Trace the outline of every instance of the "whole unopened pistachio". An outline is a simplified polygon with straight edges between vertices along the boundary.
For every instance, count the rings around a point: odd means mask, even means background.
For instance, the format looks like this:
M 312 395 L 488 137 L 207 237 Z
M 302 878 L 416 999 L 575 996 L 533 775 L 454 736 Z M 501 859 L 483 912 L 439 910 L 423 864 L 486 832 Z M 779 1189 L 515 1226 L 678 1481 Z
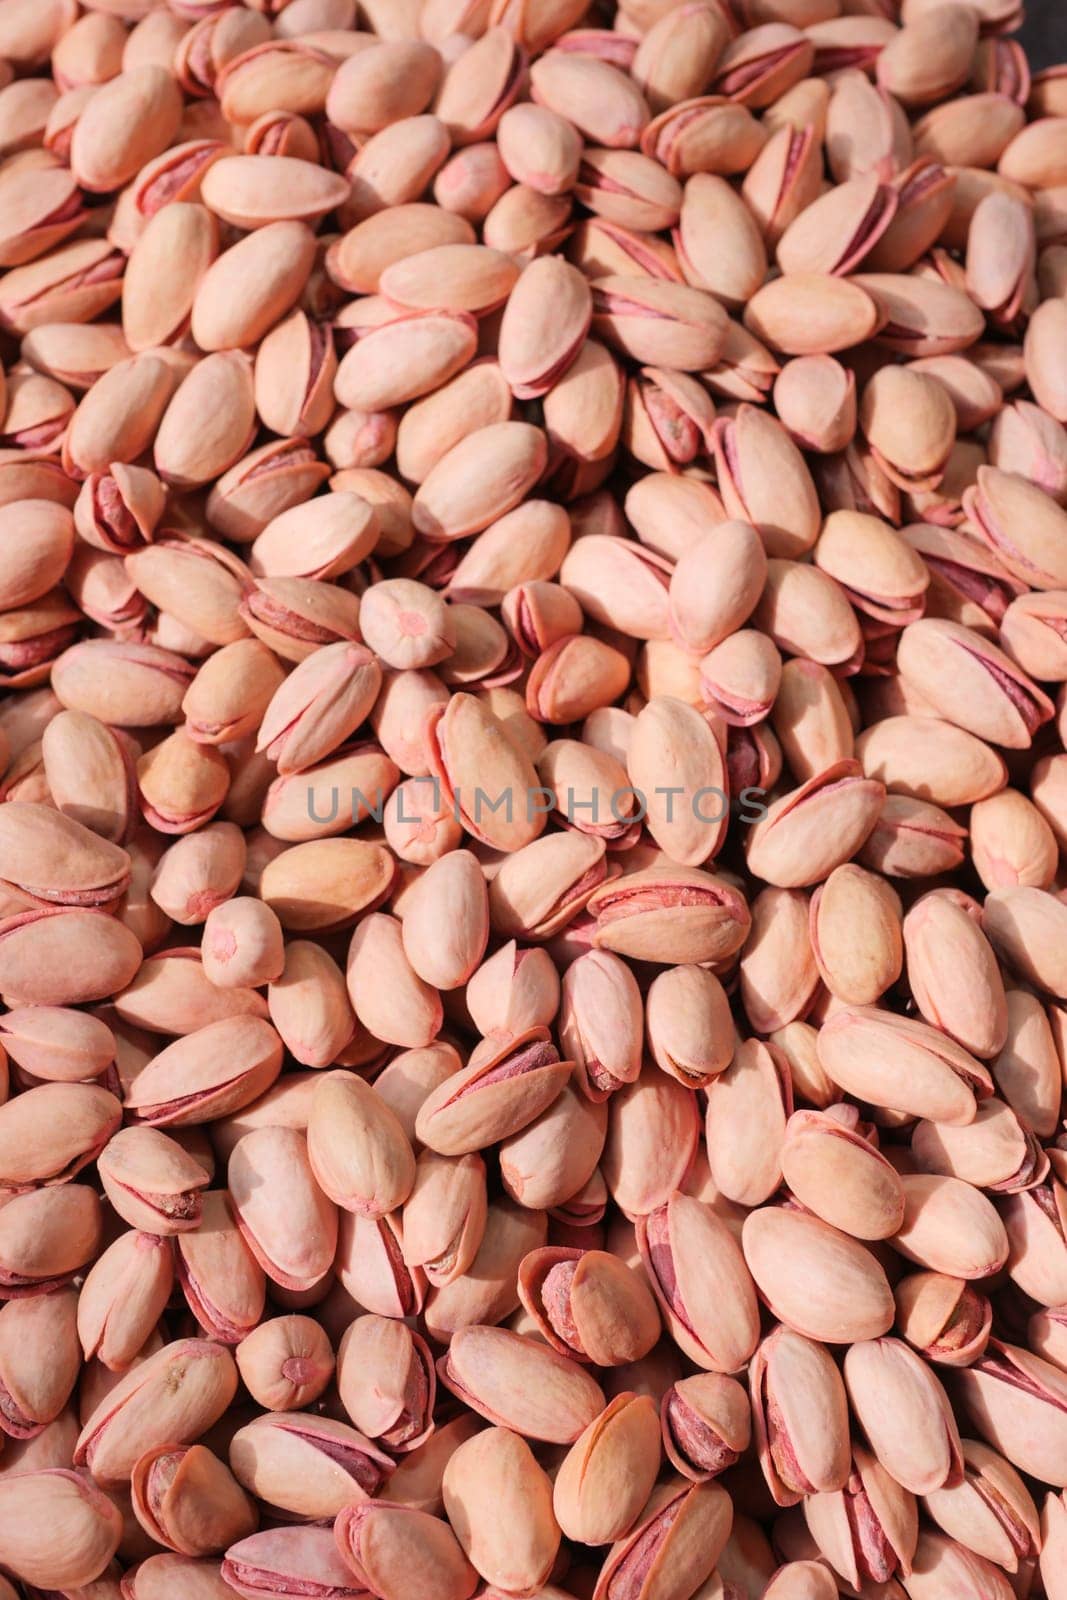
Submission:
M 320 1395 L 333 1374 L 333 1353 L 323 1329 L 309 1317 L 291 1315 L 271 1319 L 260 1324 L 241 1341 L 234 1353 L 243 1383 L 256 1400 L 270 1411 L 299 1410 Z
M 107 1568 L 118 1547 L 124 1526 L 119 1508 L 97 1485 L 77 1472 L 59 1468 L 48 1468 L 6 1478 L 0 1487 L 0 1523 L 5 1551 L 5 1566 L 23 1582 L 50 1589 L 91 1585 Z M 63 1528 L 63 1540 L 41 1539 L 41 1527 Z
M 849 1343 L 862 1338 L 876 1338 L 892 1325 L 894 1310 L 892 1296 L 884 1271 L 875 1256 L 860 1243 L 813 1215 L 781 1207 L 764 1207 L 750 1213 L 743 1226 L 744 1255 L 753 1278 L 776 1315 L 797 1332 L 831 1343 Z
M 469 1561 L 483 1579 L 511 1591 L 530 1590 L 550 1575 L 562 1537 L 553 1510 L 553 1488 L 546 1472 L 539 1466 L 527 1441 L 505 1428 L 491 1427 L 462 1442 L 452 1454 L 443 1472 L 442 1495 L 446 1514 Z M 486 1516 L 485 1485 L 495 1484 L 494 1515 Z
M 414 1157 L 398 1120 L 362 1080 L 353 1074 L 331 1073 L 321 1081 L 311 1101 L 307 1134 L 309 1160 L 319 1186 L 333 1200 L 347 1209 L 363 1211 L 369 1216 L 392 1211 L 408 1197 L 415 1178 Z

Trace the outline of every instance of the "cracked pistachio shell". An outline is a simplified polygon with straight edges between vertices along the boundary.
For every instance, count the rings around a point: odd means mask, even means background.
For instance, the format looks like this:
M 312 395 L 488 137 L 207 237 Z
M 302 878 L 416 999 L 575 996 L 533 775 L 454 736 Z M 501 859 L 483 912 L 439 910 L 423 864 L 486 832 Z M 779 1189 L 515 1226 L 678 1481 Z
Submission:
M 962 1544 L 938 1532 L 923 1530 L 920 1534 L 910 1572 L 902 1581 L 910 1600 L 932 1600 L 934 1596 L 947 1590 L 965 1597 L 989 1596 L 991 1600 L 1009 1600 L 1014 1591 L 1006 1575 L 991 1563 Z
M 743 945 L 752 919 L 743 897 L 728 881 L 693 867 L 652 866 L 603 884 L 591 897 L 588 908 L 596 920 L 595 946 L 635 959 L 667 965 L 725 961 Z
M 604 1410 L 588 1424 L 562 1461 L 554 1483 L 553 1498 L 554 1514 L 565 1536 L 584 1544 L 605 1544 L 625 1536 L 637 1518 L 654 1485 L 660 1466 L 659 1422 L 652 1398 L 626 1391 L 614 1397 Z
M 12 800 L 0 812 L 0 844 L 7 865 L 0 867 L 0 877 L 14 908 L 48 908 L 57 904 L 112 909 L 129 884 L 130 858 L 123 849 L 101 838 L 81 823 L 47 805 Z
M 877 822 L 886 795 L 882 782 L 864 777 L 858 761 L 843 761 L 826 770 L 774 803 L 750 831 L 747 848 L 749 869 L 771 883 L 787 888 L 819 883 L 861 848 Z
M 302 771 L 329 755 L 361 726 L 372 710 L 381 687 L 382 675 L 379 659 L 364 646 L 343 642 L 322 646 L 301 662 L 278 687 L 264 712 L 257 739 L 257 749 L 276 763 L 280 776 Z
M 465 1067 L 439 1086 L 421 1105 L 415 1124 L 419 1140 L 442 1155 L 461 1155 L 484 1148 L 524 1129 L 554 1102 L 570 1076 L 572 1063 L 560 1060 L 545 1028 L 534 1028 L 512 1040 L 485 1039 Z
M 110 1371 L 126 1371 L 144 1347 L 170 1299 L 174 1281 L 173 1256 L 165 1236 L 128 1229 L 103 1252 L 86 1275 L 77 1304 L 77 1331 L 85 1359 L 98 1358 Z
M 963 1280 L 932 1272 L 915 1272 L 902 1279 L 895 1289 L 898 1331 L 931 1362 L 949 1367 L 967 1366 L 983 1354 L 988 1343 L 992 1320 L 992 1309 L 987 1299 Z
M 203 1224 L 197 1231 L 181 1234 L 175 1247 L 177 1276 L 189 1308 L 199 1325 L 216 1341 L 235 1347 L 263 1316 L 266 1288 L 263 1271 L 240 1233 L 228 1190 L 207 1191 L 203 1198 Z
M 229 1465 L 238 1482 L 255 1498 L 293 1518 L 321 1520 L 334 1516 L 346 1505 L 361 1503 L 373 1493 L 382 1492 L 393 1466 L 392 1459 L 355 1429 L 342 1422 L 315 1414 L 289 1410 L 271 1415 L 261 1415 L 235 1432 L 229 1446 Z
M 1067 1382 L 1061 1369 L 1022 1348 L 992 1340 L 986 1354 L 956 1376 L 954 1390 L 979 1436 L 1021 1471 L 1062 1489 L 1067 1473 Z
M 558 382 L 578 354 L 590 326 L 594 302 L 587 278 L 575 267 L 557 257 L 544 256 L 528 264 L 510 292 L 501 320 L 498 346 L 500 369 L 517 400 L 540 397 Z
M 675 368 L 681 371 L 702 371 L 715 365 L 723 351 L 729 323 L 725 311 L 715 298 L 704 290 L 659 278 L 610 275 L 593 280 L 593 330 L 598 336 L 638 362 Z
M 742 403 L 733 419 L 720 418 L 713 427 L 713 446 L 720 490 L 728 516 L 750 523 L 760 535 L 768 555 L 777 558 L 799 558 L 816 543 L 822 520 L 815 486 L 803 457 L 781 423 L 755 406 Z
M 785 1326 L 779 1326 L 759 1345 L 749 1369 L 754 1437 L 761 1468 L 775 1504 L 782 1506 L 796 1505 L 806 1494 L 837 1492 L 845 1487 L 849 1471 L 849 1429 L 847 1399 L 841 1373 L 825 1346 Z
M 716 976 L 701 966 L 685 965 L 666 969 L 654 978 L 646 996 L 645 1022 L 649 1048 L 659 1068 L 689 1088 L 705 1088 L 728 1067 L 736 1043 L 726 993 Z
M 151 1538 L 180 1554 L 195 1557 L 219 1552 L 236 1538 L 252 1533 L 259 1523 L 258 1512 L 224 1463 L 202 1445 L 177 1448 L 169 1444 L 154 1447 L 143 1455 L 134 1468 L 131 1485 L 134 1515 Z
M 898 1483 L 919 1495 L 960 1482 L 963 1474 L 962 1451 L 954 1414 L 944 1389 L 927 1364 L 911 1348 L 897 1339 L 874 1339 L 854 1343 L 844 1357 L 843 1374 L 851 1405 L 879 1461 Z
M 695 1484 L 677 1477 L 656 1487 L 630 1533 L 612 1547 L 601 1572 L 593 1600 L 605 1600 L 613 1580 L 640 1585 L 632 1591 L 644 1600 L 660 1592 L 666 1594 L 700 1586 L 709 1577 L 725 1547 L 733 1520 L 733 1504 L 727 1492 L 713 1480 Z
M 500 1168 L 503 1187 L 518 1203 L 535 1212 L 567 1206 L 595 1177 L 606 1139 L 608 1115 L 604 1102 L 593 1102 L 577 1090 L 572 1080 L 546 1110 L 524 1129 L 506 1139 L 500 1144 Z
M 529 1253 L 520 1266 L 518 1285 L 520 1299 L 550 1348 L 600 1367 L 622 1366 L 644 1357 L 660 1337 L 660 1323 L 655 1303 L 642 1278 L 612 1255 L 602 1251 L 549 1247 Z
M 760 1330 L 754 1284 L 738 1245 L 726 1224 L 703 1202 L 675 1190 L 663 1206 L 637 1219 L 637 1244 L 670 1333 L 682 1352 L 704 1370 L 729 1373 L 739 1371 L 755 1350 Z
M 910 1572 L 918 1534 L 918 1517 L 915 1497 L 892 1477 L 875 1455 L 858 1443 L 853 1448 L 852 1470 L 844 1487 L 836 1492 L 809 1497 L 804 1503 L 803 1517 L 819 1555 L 852 1586 L 859 1586 L 866 1581 L 884 1582 L 899 1570 L 902 1575 Z M 860 1516 L 864 1519 L 862 1533 L 859 1526 Z
M 347 1414 L 361 1431 L 401 1456 L 416 1450 L 434 1433 L 433 1409 L 437 1383 L 433 1360 L 425 1340 L 398 1321 L 384 1316 L 362 1315 L 349 1325 L 338 1346 L 337 1367 L 338 1390 Z
M 255 1101 L 279 1075 L 282 1058 L 282 1044 L 275 1030 L 258 1016 L 233 1015 L 194 1029 L 156 1055 L 127 1091 L 126 1106 L 133 1122 L 154 1126 L 187 1126 L 229 1114 Z
M 747 1448 L 751 1438 L 751 1422 L 748 1395 L 737 1381 L 721 1374 L 701 1373 L 675 1382 L 663 1395 L 660 1411 L 663 1445 L 670 1461 L 682 1475 L 697 1483 L 717 1476 L 737 1461 Z
M 50 1294 L 8 1301 L 0 1311 L 0 1370 L 5 1391 L 3 1430 L 11 1439 L 24 1440 L 37 1437 L 60 1415 L 71 1396 L 82 1357 L 76 1330 L 77 1299 L 72 1289 L 62 1289 Z
M 338 1221 L 336 1206 L 319 1187 L 310 1164 L 306 1136 L 294 1128 L 266 1127 L 247 1133 L 235 1147 L 228 1165 L 229 1190 L 244 1240 L 270 1279 L 287 1289 L 308 1289 L 320 1281 L 331 1266 L 337 1246 Z M 277 1204 L 279 1195 L 285 1195 L 284 1209 Z
M 219 1574 L 228 1591 L 252 1597 L 265 1593 L 286 1596 L 300 1593 L 297 1584 L 306 1588 L 308 1581 L 328 1593 L 332 1589 L 339 1600 L 356 1600 L 367 1591 L 339 1550 L 330 1528 L 321 1526 L 282 1526 L 253 1534 L 227 1548 Z
M 404 1260 L 411 1266 L 422 1267 L 431 1285 L 446 1284 L 468 1272 L 483 1238 L 487 1214 L 486 1177 L 484 1160 L 474 1153 L 456 1157 L 442 1156 L 431 1150 L 423 1150 L 415 1166 L 413 1185 L 404 1205 Z
M 986 1068 L 957 1043 L 926 1023 L 885 1012 L 875 1007 L 847 1005 L 836 1011 L 824 1024 L 818 1036 L 819 1061 L 835 1083 L 863 1102 L 961 1126 L 974 1121 L 976 1102 L 992 1093 L 992 1082 Z
M 1011 749 L 1028 748 L 1036 730 L 1053 715 L 1052 703 L 1009 657 L 975 632 L 956 623 L 935 618 L 924 619 L 905 628 L 898 650 L 899 668 L 905 680 L 927 699 L 933 711 L 982 739 Z
M 905 1200 L 901 1181 L 895 1169 L 870 1140 L 832 1110 L 827 1112 L 799 1111 L 789 1119 L 782 1151 L 782 1173 L 792 1193 L 819 1217 L 858 1239 L 886 1239 L 897 1233 L 904 1220 Z
M 122 1378 L 100 1402 L 84 1424 L 75 1452 L 75 1464 L 87 1467 L 99 1484 L 127 1482 L 138 1459 L 159 1444 L 179 1445 L 192 1442 L 215 1423 L 233 1399 L 237 1384 L 237 1370 L 227 1349 L 199 1338 L 170 1342 Z
M 400 1600 L 413 1585 L 444 1600 L 469 1600 L 477 1584 L 477 1575 L 448 1523 L 430 1514 L 382 1500 L 373 1500 L 355 1507 L 346 1507 L 338 1514 L 333 1533 L 336 1548 L 357 1590 L 340 1589 L 341 1596 L 365 1593 L 368 1587 L 382 1600 Z
M 962 1440 L 964 1475 L 962 1484 L 934 1491 L 924 1497 L 925 1508 L 941 1529 L 966 1547 L 1010 1573 L 1016 1573 L 1020 1564 L 1042 1545 L 1042 1537 L 1036 1507 L 1022 1479 L 1000 1455 L 976 1440 Z
M 457 1397 L 496 1426 L 510 1427 L 527 1438 L 565 1444 L 573 1443 L 604 1406 L 601 1388 L 581 1365 L 541 1343 L 500 1328 L 474 1325 L 460 1329 L 453 1335 L 448 1354 L 438 1361 L 438 1376 Z
M 98 1158 L 98 1171 L 104 1191 L 116 1213 L 132 1226 L 165 1236 L 195 1229 L 202 1220 L 202 1201 L 199 1192 L 210 1181 L 208 1172 L 173 1139 L 155 1129 L 131 1127 L 115 1132 Z

